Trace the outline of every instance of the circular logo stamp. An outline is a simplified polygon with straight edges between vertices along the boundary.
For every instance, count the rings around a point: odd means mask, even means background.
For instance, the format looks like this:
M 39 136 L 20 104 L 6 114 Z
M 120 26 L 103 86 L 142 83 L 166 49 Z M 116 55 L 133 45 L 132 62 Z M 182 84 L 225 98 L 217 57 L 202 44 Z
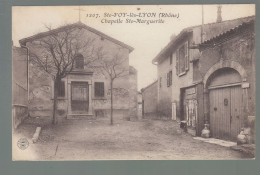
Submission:
M 22 150 L 26 150 L 24 149 L 28 148 L 29 144 L 28 140 L 25 138 L 20 138 L 17 143 L 17 146 Z

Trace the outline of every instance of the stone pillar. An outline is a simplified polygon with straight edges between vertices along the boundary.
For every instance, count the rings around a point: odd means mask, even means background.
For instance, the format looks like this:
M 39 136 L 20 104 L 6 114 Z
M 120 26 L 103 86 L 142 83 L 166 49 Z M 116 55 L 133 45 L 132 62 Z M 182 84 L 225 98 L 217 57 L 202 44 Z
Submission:
M 208 89 L 204 87 L 203 96 L 203 102 L 204 116 L 204 123 L 208 123 L 210 122 L 209 119 L 210 121 L 209 116 L 209 107 L 210 109 L 209 102 L 209 93 Z

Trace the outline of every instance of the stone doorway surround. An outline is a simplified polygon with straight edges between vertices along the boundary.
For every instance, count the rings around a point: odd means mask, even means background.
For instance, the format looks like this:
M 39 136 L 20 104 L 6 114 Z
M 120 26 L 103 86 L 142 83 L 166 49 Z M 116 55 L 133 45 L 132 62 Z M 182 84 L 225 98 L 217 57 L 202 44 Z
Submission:
M 67 115 L 67 119 L 73 119 L 84 118 L 89 116 L 93 116 L 93 112 L 92 95 L 92 74 L 88 74 L 88 77 L 83 76 L 87 73 L 82 74 L 77 74 L 77 76 L 74 75 L 73 77 L 69 76 L 67 78 L 67 90 L 68 104 Z M 72 108 L 71 107 L 71 88 L 72 82 L 83 82 L 88 83 L 89 102 L 89 107 L 87 112 L 85 113 L 78 114 L 73 112 Z

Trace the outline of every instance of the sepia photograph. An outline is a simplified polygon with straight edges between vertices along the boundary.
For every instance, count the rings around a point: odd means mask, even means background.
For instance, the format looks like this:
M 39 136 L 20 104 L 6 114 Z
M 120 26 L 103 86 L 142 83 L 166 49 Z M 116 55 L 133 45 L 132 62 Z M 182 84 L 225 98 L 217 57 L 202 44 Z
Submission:
M 256 82 L 255 63 L 255 4 L 209 4 L 193 5 L 137 5 L 27 6 L 12 6 L 12 161 L 68 161 L 117 160 L 251 160 L 256 158 L 255 153 L 256 134 L 255 129 L 255 86 Z

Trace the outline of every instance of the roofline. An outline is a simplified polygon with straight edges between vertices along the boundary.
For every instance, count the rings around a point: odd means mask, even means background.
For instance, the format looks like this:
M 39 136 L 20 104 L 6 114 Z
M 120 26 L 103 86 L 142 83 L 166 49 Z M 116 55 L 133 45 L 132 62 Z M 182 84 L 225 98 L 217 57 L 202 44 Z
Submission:
M 192 30 L 190 28 L 186 28 L 184 29 L 172 40 L 162 49 L 152 61 L 152 63 L 154 63 L 158 61 L 159 61 L 159 60 L 164 53 L 171 47 L 173 47 L 174 44 L 183 36 L 187 34 L 192 33 Z
M 231 29 L 220 34 L 205 41 L 200 44 L 199 45 L 199 49 L 202 50 L 206 49 L 206 48 L 218 45 L 220 43 L 225 42 L 225 41 L 230 39 L 230 37 L 226 37 L 228 35 L 232 34 L 232 33 L 234 34 L 238 32 L 245 32 L 246 29 L 244 28 L 253 25 L 255 25 L 255 20 L 250 20 L 252 21 L 245 22 L 233 28 L 231 28 Z M 224 41 L 222 41 L 224 36 Z M 216 41 L 216 40 L 220 40 L 221 41 Z M 235 35 L 230 36 L 232 37 Z M 244 31 L 241 31 L 242 30 Z M 214 42 L 215 41 L 217 42 Z
M 201 25 L 194 25 L 196 26 L 192 26 L 184 28 L 175 38 L 176 39 L 171 40 L 156 56 L 152 61 L 153 64 L 158 61 L 159 61 L 160 57 L 171 47 L 172 47 L 172 44 L 178 40 L 181 36 L 185 34 L 185 32 L 193 32 L 193 29 L 199 27 L 203 26 Z M 226 20 L 219 23 L 224 23 L 236 20 L 242 19 L 255 17 L 255 15 L 253 15 L 251 16 L 243 17 L 234 19 Z M 217 24 L 217 22 L 214 22 L 210 23 L 204 24 L 204 26 L 206 25 L 210 25 Z
M 125 48 L 127 48 L 131 53 L 134 49 L 134 48 L 120 41 L 105 34 L 104 33 L 97 30 L 80 22 L 76 22 L 78 23 L 75 23 L 63 26 L 49 31 L 39 33 L 29 37 L 19 40 L 20 45 L 26 45 L 26 43 L 43 37 L 47 36 L 51 33 L 58 33 L 62 31 L 64 29 L 69 28 L 73 28 L 77 27 L 79 28 L 83 28 L 87 30 L 103 37 L 106 39 L 111 41 Z
M 158 80 L 157 80 L 152 83 L 141 89 L 141 93 L 146 89 L 153 85 L 154 84 L 158 82 Z

